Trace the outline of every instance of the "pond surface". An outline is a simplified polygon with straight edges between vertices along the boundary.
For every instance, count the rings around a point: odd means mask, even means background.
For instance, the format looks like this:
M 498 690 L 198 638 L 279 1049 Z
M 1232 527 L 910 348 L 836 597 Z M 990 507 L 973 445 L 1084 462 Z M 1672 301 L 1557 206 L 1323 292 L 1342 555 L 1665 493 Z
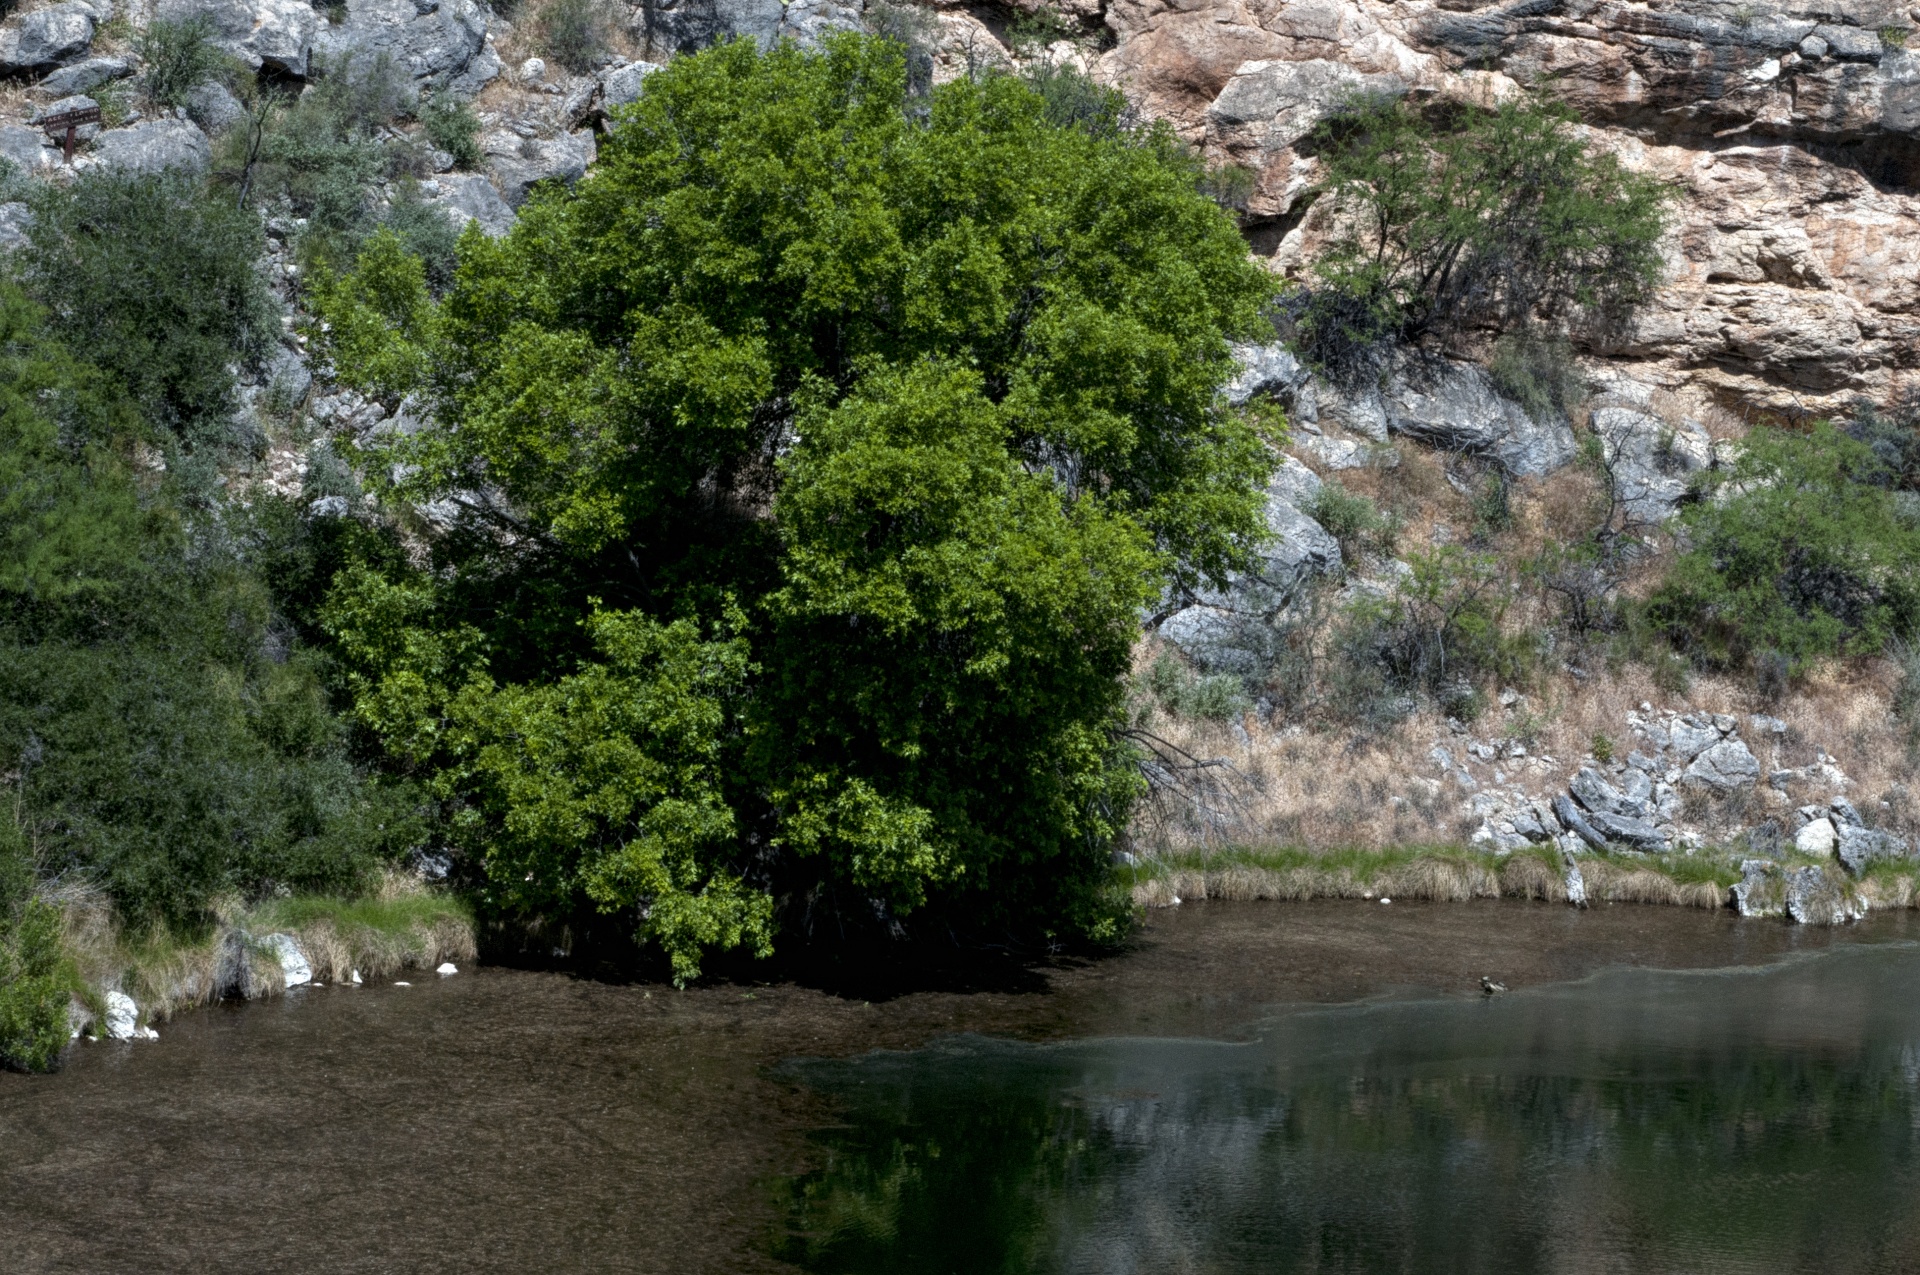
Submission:
M 1920 914 L 1888 914 L 1837 932 L 1674 909 L 1485 902 L 1468 904 L 1208 904 L 1152 914 L 1133 951 L 1107 960 L 964 970 L 898 987 L 877 967 L 834 985 L 721 983 L 685 991 L 499 967 L 198 1011 L 162 1026 L 156 1043 L 84 1045 L 50 1078 L 0 1073 L 0 1275 L 204 1272 L 605 1273 L 1378 1271 L 1920 1271 L 1914 1166 Z M 1489 1004 L 1474 993 L 1483 972 L 1516 988 Z
M 1276 1013 L 1246 1042 L 1138 1037 L 1042 1045 L 963 1035 L 911 1052 L 789 1064 L 789 1073 L 843 1103 L 845 1123 L 816 1135 L 824 1163 L 795 1187 L 789 1257 L 818 1272 L 1902 1272 L 1920 1270 L 1920 944 L 1839 947 L 1766 966 L 1680 973 L 1626 968 L 1486 999 L 1408 1000 Z

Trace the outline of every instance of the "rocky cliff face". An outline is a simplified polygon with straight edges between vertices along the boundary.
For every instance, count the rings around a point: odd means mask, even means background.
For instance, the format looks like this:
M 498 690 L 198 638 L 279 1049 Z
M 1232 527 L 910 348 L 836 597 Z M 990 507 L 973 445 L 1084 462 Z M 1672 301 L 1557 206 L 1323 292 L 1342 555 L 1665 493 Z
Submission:
M 1217 160 L 1249 166 L 1258 177 L 1249 212 L 1264 223 L 1276 270 L 1294 274 L 1309 260 L 1320 228 L 1308 199 L 1317 163 L 1300 145 L 1327 111 L 1356 91 L 1438 94 L 1484 101 L 1525 88 L 1544 88 L 1575 107 L 1596 138 L 1631 166 L 1673 180 L 1682 193 L 1667 249 L 1668 283 L 1618 347 L 1590 352 L 1636 380 L 1741 413 L 1826 414 L 1861 396 L 1884 402 L 1920 388 L 1920 52 L 1904 47 L 1919 22 L 1903 0 L 1653 0 L 1522 0 L 1483 7 L 1467 0 L 1110 0 L 1102 19 L 1114 43 L 1090 68 Z

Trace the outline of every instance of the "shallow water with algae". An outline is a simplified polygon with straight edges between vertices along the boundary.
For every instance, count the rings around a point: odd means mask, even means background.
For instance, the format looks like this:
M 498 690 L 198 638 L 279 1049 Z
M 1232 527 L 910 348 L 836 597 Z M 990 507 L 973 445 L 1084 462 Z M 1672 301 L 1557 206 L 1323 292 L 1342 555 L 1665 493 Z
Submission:
M 962 1034 L 917 1051 L 788 1064 L 787 1074 L 840 1103 L 843 1122 L 815 1133 L 820 1167 L 792 1185 L 786 1258 L 816 1272 L 1920 1272 L 1920 944 L 1837 946 L 1758 967 L 1682 972 L 1626 968 L 1486 999 L 1403 999 L 1275 1012 L 1237 1041 L 1136 1036 L 1039 1045 Z

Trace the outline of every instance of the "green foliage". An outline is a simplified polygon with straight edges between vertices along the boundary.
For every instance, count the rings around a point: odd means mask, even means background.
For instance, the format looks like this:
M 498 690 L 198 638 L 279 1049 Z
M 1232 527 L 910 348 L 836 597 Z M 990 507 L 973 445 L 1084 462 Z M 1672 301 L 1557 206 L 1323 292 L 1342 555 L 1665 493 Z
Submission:
M 1498 391 L 1523 407 L 1536 421 L 1544 423 L 1570 415 L 1586 395 L 1586 387 L 1575 362 L 1570 344 L 1563 340 L 1544 338 L 1529 330 L 1502 336 L 1495 344 L 1486 371 Z
M 1592 153 L 1568 108 L 1539 99 L 1518 99 L 1486 111 L 1445 105 L 1424 110 L 1401 100 L 1364 100 L 1321 126 L 1314 138 L 1327 169 L 1326 193 L 1355 214 L 1313 267 L 1317 282 L 1292 299 L 1301 344 L 1311 358 L 1338 376 L 1371 373 L 1383 345 L 1474 328 L 1612 327 L 1649 294 L 1659 275 L 1658 243 L 1669 193 L 1658 181 L 1625 171 L 1610 155 Z
M 69 1039 L 68 1005 L 79 980 L 70 959 L 65 956 L 61 944 L 61 918 L 57 909 L 20 891 L 9 891 L 0 880 L 0 1066 L 29 1071 L 48 1071 L 57 1065 Z M 24 854 L 24 844 L 8 846 L 9 837 L 19 842 L 18 831 L 9 822 L 0 821 L 0 861 Z
M 382 859 L 408 847 L 417 822 L 400 797 L 368 788 L 350 764 L 315 661 L 291 641 L 247 559 L 248 514 L 231 509 L 189 520 L 157 482 L 130 463 L 141 440 L 137 421 L 106 378 L 75 362 L 41 332 L 38 314 L 15 291 L 0 292 L 0 711 L 0 772 L 14 776 L 19 817 L 48 873 L 80 873 L 103 886 L 129 920 L 192 927 L 217 892 L 262 893 L 290 883 L 323 890 L 351 888 Z
M 1019 57 L 1028 58 L 1045 51 L 1052 43 L 1072 38 L 1076 33 L 1074 24 L 1052 5 L 1043 3 L 1030 10 L 1018 12 L 1007 24 L 1005 30 L 1008 47 Z
M 1502 636 L 1501 623 L 1510 595 L 1504 568 L 1494 556 L 1449 545 L 1409 555 L 1409 571 L 1390 595 L 1360 598 L 1349 608 L 1339 639 L 1347 660 L 1384 671 L 1387 686 L 1397 692 L 1423 692 L 1435 695 L 1459 716 L 1477 713 L 1474 683 L 1485 676 L 1515 681 L 1526 665 L 1526 651 Z
M 1609 764 L 1614 760 L 1615 754 L 1614 745 L 1611 737 L 1603 733 L 1596 733 L 1590 740 L 1589 751 L 1596 761 L 1604 765 Z
M 1911 636 L 1920 622 L 1920 530 L 1901 517 L 1895 494 L 1887 489 L 1889 469 L 1873 449 L 1822 423 L 1805 434 L 1760 428 L 1747 437 L 1730 469 L 1716 472 L 1707 499 L 1682 511 L 1689 544 L 1650 603 L 1650 615 L 1677 648 L 1714 667 L 1735 666 L 1766 650 L 1778 652 L 1797 666 L 1818 655 L 1880 651 L 1891 638 Z
M 452 156 L 456 169 L 471 170 L 480 167 L 483 157 L 479 141 L 482 125 L 468 102 L 452 93 L 440 90 L 424 101 L 420 113 L 421 123 L 433 145 Z
M 258 218 L 206 193 L 186 178 L 94 170 L 65 187 L 41 186 L 31 196 L 35 217 L 17 261 L 18 276 L 46 310 L 53 334 L 119 379 L 145 416 L 190 446 L 224 442 L 233 408 L 234 368 L 260 359 L 278 329 L 274 303 L 254 265 L 264 246 Z
M 1257 176 L 1253 169 L 1237 165 L 1223 165 L 1206 168 L 1200 180 L 1200 190 L 1224 209 L 1236 213 L 1245 213 L 1256 189 Z
M 1379 509 L 1375 503 L 1364 495 L 1350 492 L 1336 480 L 1326 480 L 1322 485 L 1310 511 L 1311 516 L 1339 542 L 1344 556 L 1350 560 L 1363 553 L 1392 555 L 1400 528 L 1397 519 Z
M 414 393 L 441 425 L 391 445 L 403 500 L 464 499 L 464 519 L 433 544 L 434 570 L 373 569 L 344 578 L 330 621 L 348 658 L 359 719 L 469 817 L 499 906 L 591 906 L 628 915 L 690 975 L 702 948 L 765 945 L 773 896 L 795 900 L 788 924 L 875 925 L 911 913 L 1027 934 L 1112 935 L 1106 855 L 1138 784 L 1117 729 L 1138 615 L 1167 583 L 1224 579 L 1258 544 L 1268 453 L 1246 421 L 1216 406 L 1233 339 L 1254 333 L 1273 285 L 1247 258 L 1233 224 L 1195 190 L 1193 165 L 1165 130 L 1118 132 L 1050 122 L 1041 94 L 1012 76 L 948 85 L 916 99 L 897 41 L 838 35 L 820 53 L 736 41 L 658 71 L 578 188 L 535 198 L 508 239 L 463 238 L 455 285 L 436 305 L 418 260 L 378 235 L 351 275 L 315 285 L 333 360 L 383 396 Z M 580 758 L 603 756 L 630 780 L 589 819 L 513 824 L 505 775 L 537 775 L 541 798 L 575 808 L 606 784 Z M 664 696 L 682 663 L 718 670 L 671 727 L 627 714 L 618 696 Z M 628 659 L 606 644 L 615 618 L 647 652 Z M 671 801 L 677 822 L 642 822 L 639 813 Z
M 610 18 L 603 0 L 547 0 L 539 12 L 540 51 L 574 74 L 585 74 L 600 65 L 610 53 Z
M 420 262 L 423 279 L 433 294 L 440 295 L 452 284 L 456 267 L 456 251 L 460 234 L 444 211 L 421 198 L 417 185 L 411 182 L 398 183 L 395 193 L 381 220 L 381 225 L 397 239 L 400 248 Z
M 186 105 L 189 92 L 199 84 L 218 78 L 228 68 L 228 60 L 214 42 L 215 24 L 209 15 L 197 14 L 183 19 L 153 18 L 138 36 L 135 47 L 145 67 L 143 79 L 144 94 L 151 105 L 168 109 Z
M 1038 96 L 1047 122 L 1057 127 L 1072 127 L 1099 138 L 1117 138 L 1132 131 L 1139 126 L 1138 113 L 1120 90 L 1096 82 L 1071 66 L 1043 60 L 1023 70 L 1020 78 Z
M 1163 654 L 1149 667 L 1145 676 L 1146 687 L 1165 710 L 1175 716 L 1207 720 L 1226 721 L 1244 714 L 1251 706 L 1240 678 L 1223 674 L 1198 676 L 1171 653 Z
M 420 106 L 411 78 L 385 54 L 351 57 L 318 69 L 312 88 L 273 115 L 252 164 L 254 200 L 285 207 L 308 222 L 298 247 L 309 266 L 349 262 L 378 223 L 373 194 L 380 181 L 408 170 L 417 160 L 412 147 L 389 134 L 389 125 L 420 108 L 431 122 L 437 116 L 434 105 Z M 241 151 L 252 143 L 243 130 L 234 130 L 224 141 L 226 167 L 237 171 L 242 165 Z

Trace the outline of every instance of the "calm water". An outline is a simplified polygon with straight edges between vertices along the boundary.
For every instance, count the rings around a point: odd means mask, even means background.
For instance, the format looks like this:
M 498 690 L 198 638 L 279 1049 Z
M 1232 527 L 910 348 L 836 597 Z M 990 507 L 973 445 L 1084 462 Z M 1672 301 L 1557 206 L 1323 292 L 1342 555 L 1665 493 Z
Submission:
M 1904 942 L 1832 949 L 1760 968 L 1681 973 L 1626 969 L 1495 998 L 1388 1002 L 1275 1014 L 1242 1042 L 1134 1038 L 1036 1046 L 962 1035 L 921 1051 L 789 1064 L 785 1073 L 843 1103 L 845 1124 L 815 1134 L 822 1167 L 791 1186 L 792 1237 L 781 1255 L 817 1272 L 1913 1272 L 1920 1264 L 1920 949 Z

